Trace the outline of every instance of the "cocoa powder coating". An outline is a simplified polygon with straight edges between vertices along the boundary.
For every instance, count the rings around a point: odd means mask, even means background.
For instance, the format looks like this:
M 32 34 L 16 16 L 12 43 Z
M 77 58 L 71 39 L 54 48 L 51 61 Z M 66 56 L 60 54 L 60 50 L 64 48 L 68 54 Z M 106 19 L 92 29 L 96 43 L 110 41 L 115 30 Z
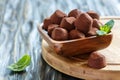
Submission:
M 91 10 L 86 13 L 88 14 L 94 19 L 98 19 L 99 21 L 100 17 L 96 12 L 95 12 Z
M 44 19 L 43 25 L 43 29 L 47 30 L 49 25 L 53 23 L 51 22 L 50 18 L 45 18 L 47 19 Z
M 75 17 L 75 18 L 79 17 L 82 12 L 81 11 L 77 9 L 74 9 L 70 11 L 68 15 L 70 17 Z
M 57 27 L 59 28 L 55 28 L 52 32 L 52 36 L 51 34 L 52 39 L 60 41 L 67 40 L 68 38 L 68 33 L 66 29 L 61 28 Z
M 81 38 L 85 38 L 85 35 L 81 32 L 80 32 L 77 30 L 71 30 L 69 34 L 69 39 L 76 39 Z
M 51 16 L 50 18 L 52 22 L 52 23 L 60 25 L 58 24 L 60 24 L 62 19 L 67 16 L 66 14 L 59 10 L 56 10 Z
M 75 29 L 74 22 L 76 19 L 73 17 L 65 17 L 67 18 L 63 18 L 61 22 L 60 27 L 61 27 L 67 30 L 68 32 L 72 30 L 73 29 Z
M 51 36 L 53 29 L 59 26 L 60 25 L 54 24 L 50 24 L 48 27 L 48 35 Z
M 92 52 L 88 60 L 88 66 L 94 68 L 98 69 L 103 68 L 107 65 L 105 56 L 97 52 L 93 52 L 93 54 Z
M 87 32 L 88 34 L 88 32 L 92 27 L 93 19 L 86 13 L 81 13 L 81 15 L 75 20 L 74 25 L 75 25 L 77 30 L 86 34 Z

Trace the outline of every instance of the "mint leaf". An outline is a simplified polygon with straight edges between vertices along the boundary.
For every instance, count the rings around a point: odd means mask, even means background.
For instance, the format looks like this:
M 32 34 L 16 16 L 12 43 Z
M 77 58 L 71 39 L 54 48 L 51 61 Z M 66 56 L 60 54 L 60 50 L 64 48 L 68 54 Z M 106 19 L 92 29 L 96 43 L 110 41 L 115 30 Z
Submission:
M 98 30 L 95 32 L 99 35 L 105 35 L 106 33 L 106 32 Z
M 15 63 L 10 65 L 10 66 L 7 67 L 13 71 L 22 71 L 29 65 L 31 61 L 31 57 L 29 55 L 25 54 L 22 58 L 18 60 L 19 61 Z
M 100 31 L 105 31 L 103 32 L 109 33 L 111 29 L 109 26 L 105 25 L 104 26 L 100 26 Z
M 102 26 L 100 26 L 100 30 L 98 30 L 95 32 L 99 35 L 104 35 L 110 33 L 111 30 L 114 25 L 114 20 L 111 19 L 111 20 L 106 23 Z
M 111 29 L 114 25 L 114 20 L 112 19 L 105 24 L 106 25 Z

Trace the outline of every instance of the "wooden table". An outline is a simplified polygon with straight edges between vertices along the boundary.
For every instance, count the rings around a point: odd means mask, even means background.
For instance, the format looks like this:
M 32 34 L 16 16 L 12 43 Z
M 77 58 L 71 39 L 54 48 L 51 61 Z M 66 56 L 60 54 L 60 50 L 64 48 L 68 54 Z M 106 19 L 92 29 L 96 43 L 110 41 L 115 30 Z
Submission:
M 120 8 L 119 10 L 120 5 L 120 1 L 118 0 L 110 0 L 112 1 L 106 0 L 80 0 L 82 1 L 78 0 L 0 0 L 0 80 L 57 80 L 81 80 L 64 74 L 57 71 L 52 68 L 42 59 L 41 54 L 41 38 L 38 32 L 37 28 L 37 24 L 42 22 L 44 18 L 45 18 L 51 15 L 56 9 L 60 9 L 65 12 L 67 13 L 72 9 L 77 8 L 83 11 L 93 10 L 97 12 L 102 16 L 119 16 L 120 14 Z M 24 71 L 20 73 L 11 72 L 8 68 L 6 67 L 12 63 L 16 62 L 19 58 L 23 56 L 26 52 L 27 53 L 31 56 L 32 60 L 30 66 Z
M 112 19 L 115 21 L 114 27 L 112 28 L 112 32 L 113 36 L 111 44 L 106 48 L 98 51 L 100 53 L 104 55 L 106 59 L 107 66 L 103 68 L 99 69 L 95 69 L 88 66 L 88 60 L 89 54 L 85 54 L 77 55 L 76 57 L 72 56 L 74 57 L 64 57 L 57 54 L 51 46 L 50 46 L 48 41 L 44 38 L 42 42 L 42 56 L 45 61 L 51 66 L 55 69 L 65 74 L 79 78 L 82 78 L 86 80 L 120 80 L 120 76 L 119 78 L 120 72 L 120 45 L 118 45 L 120 42 L 120 36 L 119 38 L 120 33 L 119 31 L 120 27 L 118 26 L 120 26 L 119 21 L 120 23 L 120 17 L 105 17 L 100 19 L 102 23 L 106 23 L 108 21 Z M 106 43 L 102 43 L 100 44 L 104 44 Z M 39 27 L 41 27 L 40 25 Z

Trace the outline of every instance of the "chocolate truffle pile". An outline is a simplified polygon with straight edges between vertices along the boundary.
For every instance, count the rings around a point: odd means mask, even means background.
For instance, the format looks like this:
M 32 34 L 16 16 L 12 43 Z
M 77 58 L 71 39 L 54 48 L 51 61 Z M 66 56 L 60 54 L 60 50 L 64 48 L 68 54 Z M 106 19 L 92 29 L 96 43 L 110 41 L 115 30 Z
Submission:
M 96 35 L 96 30 L 100 29 L 99 28 L 99 16 L 96 12 L 92 11 L 84 12 L 77 10 L 79 9 L 73 9 L 75 10 L 71 10 L 68 14 L 68 15 L 63 12 L 59 10 L 57 10 L 48 18 L 44 19 L 43 25 L 43 29 L 45 29 L 48 33 L 49 36 L 53 39 L 59 41 L 69 40 L 74 39 L 83 38 L 91 36 L 96 36 L 97 34 Z

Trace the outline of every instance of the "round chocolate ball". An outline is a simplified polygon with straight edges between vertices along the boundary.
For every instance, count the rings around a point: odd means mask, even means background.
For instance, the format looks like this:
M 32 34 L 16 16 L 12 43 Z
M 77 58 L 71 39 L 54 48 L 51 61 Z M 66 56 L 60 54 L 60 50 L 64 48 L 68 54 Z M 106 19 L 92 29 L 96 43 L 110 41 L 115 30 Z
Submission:
M 49 19 L 51 18 L 46 18 L 45 20 L 44 18 L 43 25 L 43 29 L 47 30 L 48 29 L 48 25 L 52 24 L 51 20 Z
M 77 30 L 71 30 L 69 33 L 69 39 L 76 39 L 81 38 L 85 38 L 85 35 L 81 32 L 80 32 Z
M 79 17 L 82 12 L 81 11 L 77 9 L 74 9 L 70 11 L 68 15 L 70 17 L 75 17 L 75 18 Z
M 88 32 L 92 27 L 93 19 L 86 13 L 81 13 L 81 15 L 75 20 L 74 24 L 77 30 L 84 33 L 84 34 L 88 33 Z
M 73 29 L 75 29 L 74 22 L 76 19 L 73 17 L 65 17 L 67 18 L 63 18 L 61 22 L 60 27 L 61 27 L 67 30 L 68 32 L 72 30 Z
M 48 27 L 48 35 L 51 36 L 53 29 L 59 26 L 60 25 L 54 24 L 50 24 Z
M 52 39 L 59 41 L 67 40 L 68 38 L 68 34 L 67 30 L 59 27 L 55 28 L 54 28 L 53 32 L 52 30 L 52 36 L 51 34 Z
M 56 24 L 60 24 L 62 19 L 63 18 L 67 16 L 66 14 L 59 10 L 56 10 L 51 16 L 50 18 L 52 23 Z
M 98 19 L 99 21 L 100 17 L 99 14 L 98 14 L 95 12 L 91 10 L 86 13 L 88 14 L 94 19 Z
M 97 52 L 93 52 L 93 54 L 92 52 L 88 60 L 88 66 L 94 68 L 98 69 L 103 68 L 107 65 L 105 56 Z

